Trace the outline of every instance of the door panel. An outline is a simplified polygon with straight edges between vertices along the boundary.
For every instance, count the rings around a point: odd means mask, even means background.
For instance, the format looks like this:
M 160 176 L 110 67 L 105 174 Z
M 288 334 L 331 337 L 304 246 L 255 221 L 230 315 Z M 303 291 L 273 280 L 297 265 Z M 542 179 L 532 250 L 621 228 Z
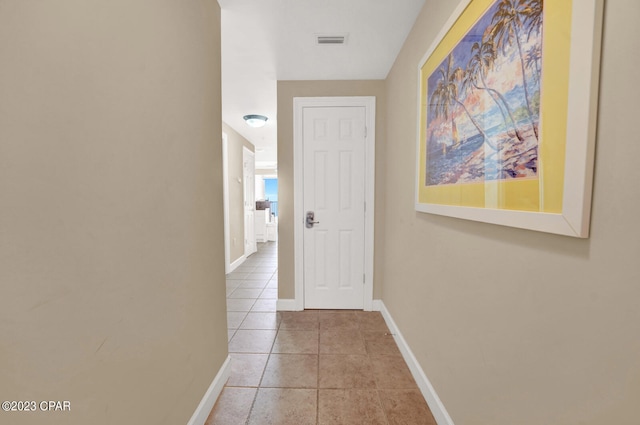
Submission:
M 244 208 L 244 253 L 246 257 L 257 251 L 255 232 L 255 154 L 245 147 L 243 147 L 243 178 Z
M 365 107 L 314 107 L 303 109 L 303 162 L 304 212 L 314 211 L 316 224 L 304 230 L 304 308 L 341 308 L 361 309 L 363 305 L 365 199 Z

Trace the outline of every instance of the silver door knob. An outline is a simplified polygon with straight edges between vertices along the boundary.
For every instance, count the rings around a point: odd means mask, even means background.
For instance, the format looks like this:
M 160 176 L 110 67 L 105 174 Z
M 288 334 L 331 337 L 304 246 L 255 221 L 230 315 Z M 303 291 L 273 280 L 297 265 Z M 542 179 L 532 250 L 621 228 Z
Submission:
M 312 211 L 308 211 L 306 214 L 306 219 L 305 224 L 306 228 L 313 228 L 314 224 L 319 224 L 319 222 L 318 221 L 314 221 L 315 215 L 316 214 Z

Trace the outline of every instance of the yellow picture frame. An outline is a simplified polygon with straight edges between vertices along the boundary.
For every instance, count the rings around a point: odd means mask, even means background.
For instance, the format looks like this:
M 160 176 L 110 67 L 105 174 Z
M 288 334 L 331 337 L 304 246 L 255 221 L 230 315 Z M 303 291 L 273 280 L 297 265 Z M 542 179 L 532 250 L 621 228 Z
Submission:
M 523 31 L 519 39 L 519 57 L 514 42 L 505 41 L 507 36 L 514 37 L 495 16 L 499 6 L 502 13 L 510 13 L 509 5 L 518 5 L 518 0 L 462 0 L 420 63 L 418 69 L 419 85 L 415 207 L 417 211 L 578 237 L 588 237 L 594 155 L 603 0 L 544 1 L 544 13 L 538 13 L 537 27 L 523 25 L 534 15 L 520 3 L 523 13 L 530 13 L 520 20 Z M 477 64 L 469 52 L 457 54 L 457 50 L 471 46 L 472 53 L 490 52 L 489 57 L 494 59 L 502 54 L 505 58 L 502 63 L 489 62 L 503 74 L 492 83 L 511 78 L 516 80 L 517 69 L 524 69 L 524 47 L 535 48 L 532 34 L 540 37 L 538 81 L 537 115 L 522 113 L 525 104 L 519 108 L 521 122 L 509 108 L 509 101 L 518 94 L 515 88 L 503 96 L 483 79 L 490 78 L 486 63 L 480 81 Z M 533 104 L 524 71 L 519 91 L 528 96 L 526 106 Z M 525 157 L 523 152 L 507 160 L 504 153 L 518 151 L 535 153 Z M 492 135 L 482 129 L 492 126 L 499 129 Z M 458 136 L 466 127 L 474 137 Z M 517 22 L 518 15 L 506 17 Z M 543 3 L 531 1 L 541 8 Z M 484 50 L 483 44 L 492 44 Z

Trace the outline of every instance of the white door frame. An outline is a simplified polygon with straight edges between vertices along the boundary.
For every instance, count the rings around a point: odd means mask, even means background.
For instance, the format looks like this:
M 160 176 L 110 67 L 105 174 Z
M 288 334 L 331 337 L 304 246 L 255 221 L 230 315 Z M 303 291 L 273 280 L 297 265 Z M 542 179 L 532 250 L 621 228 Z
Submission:
M 257 248 L 255 230 L 255 153 L 243 145 L 243 190 L 244 218 L 243 222 L 244 224 L 244 237 L 245 241 L 244 246 L 244 254 L 245 258 L 249 257 L 253 253 L 257 252 Z M 253 170 L 252 174 L 254 178 L 252 182 L 247 183 L 248 178 L 244 164 L 248 159 L 251 161 Z M 253 232 L 248 231 L 246 216 L 247 209 L 254 211 L 250 221 Z M 247 206 L 247 189 L 248 187 L 253 194 L 252 199 L 249 200 L 251 206 Z M 249 252 L 247 252 L 247 239 L 250 232 L 251 236 Z
M 365 274 L 363 307 L 367 311 L 372 310 L 373 298 L 374 240 L 375 139 L 375 97 L 371 96 L 356 97 L 297 97 L 293 99 L 294 107 L 294 133 L 293 137 L 294 171 L 294 265 L 295 310 L 304 310 L 304 263 L 303 254 L 304 238 L 303 171 L 303 131 L 302 120 L 304 108 L 317 107 L 364 107 L 366 116 L 365 153 L 365 251 L 364 270 Z
M 223 180 L 223 197 L 224 219 L 224 226 L 225 270 L 225 274 L 231 273 L 230 254 L 230 234 L 229 211 L 229 190 L 228 167 L 228 136 L 224 131 L 222 134 L 222 158 Z

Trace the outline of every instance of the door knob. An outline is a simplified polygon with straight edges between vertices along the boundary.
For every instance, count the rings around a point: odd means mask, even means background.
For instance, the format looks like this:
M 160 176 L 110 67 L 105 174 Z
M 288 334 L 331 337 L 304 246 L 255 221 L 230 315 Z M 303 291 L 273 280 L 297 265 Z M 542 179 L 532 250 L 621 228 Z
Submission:
M 305 224 L 306 228 L 313 228 L 314 224 L 319 224 L 319 222 L 318 221 L 314 221 L 315 215 L 316 214 L 312 211 L 308 211 L 306 214 L 306 220 Z

